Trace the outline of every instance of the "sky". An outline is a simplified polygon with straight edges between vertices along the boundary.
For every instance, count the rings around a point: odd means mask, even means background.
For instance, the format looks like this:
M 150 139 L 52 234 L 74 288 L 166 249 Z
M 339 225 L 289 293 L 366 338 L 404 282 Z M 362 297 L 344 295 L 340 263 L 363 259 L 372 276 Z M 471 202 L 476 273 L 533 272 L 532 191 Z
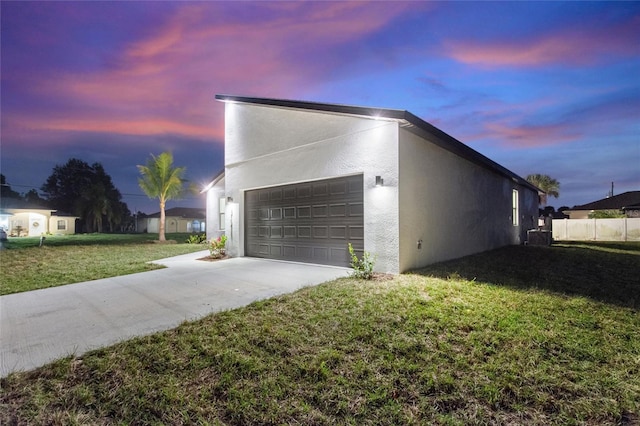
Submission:
M 13 190 L 24 193 L 41 187 L 55 167 L 73 158 L 103 165 L 131 211 L 158 212 L 157 200 L 150 200 L 138 186 L 138 165 L 166 150 L 173 152 L 176 166 L 185 166 L 188 180 L 204 186 L 224 167 L 224 104 L 214 99 L 216 94 L 300 100 L 407 110 L 519 175 L 546 174 L 560 181 L 560 197 L 547 203 L 556 207 L 584 204 L 607 196 L 614 181 L 614 194 L 640 189 L 640 2 L 404 2 L 396 1 L 294 2 L 280 1 L 240 2 L 172 1 L 0 2 L 0 122 L 1 120 L 0 168 Z M 204 197 L 195 195 L 167 206 L 204 207 Z

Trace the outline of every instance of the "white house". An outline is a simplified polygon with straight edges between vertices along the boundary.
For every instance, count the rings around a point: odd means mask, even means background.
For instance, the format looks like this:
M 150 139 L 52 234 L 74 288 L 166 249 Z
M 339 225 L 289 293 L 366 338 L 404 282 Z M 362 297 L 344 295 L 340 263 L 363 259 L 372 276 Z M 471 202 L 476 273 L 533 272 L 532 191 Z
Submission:
M 40 206 L 23 206 L 21 207 L 8 207 L 0 210 L 0 228 L 6 231 L 9 236 L 29 236 L 56 235 L 67 235 L 75 233 L 77 217 L 73 216 Z
M 538 214 L 538 189 L 520 177 L 407 111 L 285 100 L 219 95 L 215 98 L 225 103 L 225 169 L 207 187 L 207 232 L 210 239 L 226 232 L 228 252 L 233 256 L 250 256 L 324 264 L 349 266 L 348 242 L 361 253 L 367 251 L 376 256 L 375 271 L 398 273 L 438 262 L 508 245 L 525 243 L 527 230 L 535 228 Z
M 165 211 L 165 233 L 197 233 L 205 231 L 205 209 L 195 208 L 174 207 L 170 208 Z M 136 229 L 140 232 L 151 233 L 158 233 L 160 225 L 160 211 L 149 215 L 144 215 L 137 218 L 137 225 Z

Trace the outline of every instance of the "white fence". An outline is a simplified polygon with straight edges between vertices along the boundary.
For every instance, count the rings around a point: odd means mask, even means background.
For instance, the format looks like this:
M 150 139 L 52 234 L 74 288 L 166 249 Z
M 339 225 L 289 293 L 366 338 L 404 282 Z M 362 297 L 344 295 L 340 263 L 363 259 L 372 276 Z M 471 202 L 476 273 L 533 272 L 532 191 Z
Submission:
M 552 234 L 554 240 L 565 241 L 640 241 L 640 218 L 618 218 L 614 219 L 554 219 L 552 226 Z

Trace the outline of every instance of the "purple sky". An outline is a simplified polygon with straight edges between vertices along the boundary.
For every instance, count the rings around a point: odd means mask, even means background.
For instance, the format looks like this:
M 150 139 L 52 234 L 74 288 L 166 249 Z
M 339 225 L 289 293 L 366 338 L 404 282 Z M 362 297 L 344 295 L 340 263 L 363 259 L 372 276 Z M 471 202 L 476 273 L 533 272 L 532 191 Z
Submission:
M 143 164 L 150 155 L 170 149 L 191 180 L 204 185 L 223 165 L 223 104 L 213 100 L 216 93 L 406 109 L 523 177 L 532 173 L 549 174 L 561 183 L 560 198 L 548 201 L 555 207 L 588 203 L 606 196 L 613 180 L 616 193 L 640 189 L 640 2 L 276 2 L 1 2 L 1 170 L 14 190 L 24 192 L 42 185 L 56 164 L 64 164 L 70 158 L 102 163 L 132 211 L 157 212 L 157 202 L 145 197 L 137 184 L 137 164 Z M 202 197 L 173 202 L 169 206 L 205 206 Z

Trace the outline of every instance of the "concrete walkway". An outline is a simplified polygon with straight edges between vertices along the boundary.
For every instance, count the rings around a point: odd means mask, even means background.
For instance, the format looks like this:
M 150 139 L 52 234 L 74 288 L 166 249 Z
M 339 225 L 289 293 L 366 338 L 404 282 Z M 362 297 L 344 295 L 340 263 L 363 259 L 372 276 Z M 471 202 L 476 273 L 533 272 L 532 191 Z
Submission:
M 212 313 L 248 305 L 255 301 L 286 293 L 348 275 L 350 269 L 344 268 L 249 258 L 234 258 L 216 262 L 196 260 L 209 254 L 205 251 L 155 261 L 169 268 L 10 295 L 0 296 L 0 376 L 4 377 L 13 371 L 29 370 L 69 355 L 80 355 L 90 350 L 110 345 L 133 337 L 173 328 L 185 321 L 200 318 Z

